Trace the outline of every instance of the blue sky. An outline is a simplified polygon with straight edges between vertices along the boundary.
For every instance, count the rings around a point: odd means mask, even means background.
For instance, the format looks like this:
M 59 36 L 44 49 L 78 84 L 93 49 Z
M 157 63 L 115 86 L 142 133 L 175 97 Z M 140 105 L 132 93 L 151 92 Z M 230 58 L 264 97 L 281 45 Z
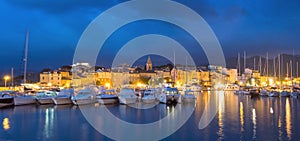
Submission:
M 29 71 L 38 71 L 45 67 L 56 68 L 63 65 L 71 65 L 72 59 L 76 45 L 83 31 L 94 18 L 109 8 L 122 2 L 121 0 L 45 0 L 41 1 L 35 0 L 0 0 L 0 7 L 1 28 L 0 45 L 1 49 L 0 56 L 0 74 L 9 73 L 11 67 L 14 67 L 16 71 L 22 71 L 22 59 L 24 50 L 25 36 L 26 29 L 30 29 L 29 48 Z M 197 12 L 206 20 L 213 30 L 218 38 L 225 54 L 225 57 L 233 57 L 239 52 L 247 51 L 248 55 L 257 55 L 266 54 L 267 50 L 270 54 L 287 53 L 292 53 L 293 48 L 296 54 L 300 54 L 300 1 L 294 0 L 232 0 L 228 1 L 224 0 L 178 0 L 177 2 L 181 3 L 191 8 Z M 123 43 L 130 38 L 144 34 L 153 33 L 163 34 L 179 40 L 188 46 L 192 46 L 196 45 L 183 31 L 171 25 L 153 21 L 145 21 L 137 23 L 133 23 L 125 27 L 114 34 L 106 44 L 108 46 L 112 46 L 116 49 L 107 54 L 108 58 L 114 55 Z M 198 59 L 203 61 L 203 52 L 198 49 Z M 104 61 L 99 61 L 100 65 L 106 65 L 110 63 Z M 145 25 L 151 28 L 143 28 Z

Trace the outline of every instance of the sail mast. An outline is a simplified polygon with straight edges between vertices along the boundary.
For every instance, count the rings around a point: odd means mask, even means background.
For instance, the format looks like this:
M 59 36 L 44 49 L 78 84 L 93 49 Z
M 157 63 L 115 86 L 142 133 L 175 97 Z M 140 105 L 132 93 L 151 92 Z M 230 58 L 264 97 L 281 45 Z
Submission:
M 25 52 L 24 58 L 23 62 L 24 60 L 24 76 L 23 83 L 26 83 L 26 78 L 27 70 L 27 66 L 28 52 L 28 46 L 29 34 L 29 30 L 27 30 L 26 33 L 25 50 L 24 54 Z

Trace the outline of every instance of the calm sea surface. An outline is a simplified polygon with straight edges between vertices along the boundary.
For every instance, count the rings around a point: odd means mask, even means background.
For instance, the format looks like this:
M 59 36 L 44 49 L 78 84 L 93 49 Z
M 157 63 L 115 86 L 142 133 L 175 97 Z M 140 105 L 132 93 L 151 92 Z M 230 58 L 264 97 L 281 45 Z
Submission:
M 210 93 L 197 94 L 197 100 L 195 110 L 186 123 L 173 134 L 163 140 L 203 140 L 207 141 L 214 140 L 228 140 L 232 141 L 237 140 L 260 140 L 264 141 L 287 140 L 300 140 L 300 98 L 261 97 L 252 99 L 248 96 L 235 95 L 232 93 L 217 93 L 225 99 L 217 107 L 217 114 L 209 125 L 202 130 L 198 129 L 198 125 L 206 106 L 216 94 L 212 92 Z M 32 105 L 27 106 L 9 107 L 4 109 L 0 109 L 0 140 L 77 140 L 85 141 L 90 140 L 111 140 L 100 133 L 89 124 L 81 112 L 80 108 L 76 106 L 64 106 L 44 105 L 40 106 Z M 125 121 L 138 124 L 142 124 L 154 122 L 169 114 L 173 111 L 174 107 L 169 107 L 162 104 L 158 104 L 152 108 L 145 110 L 132 108 L 125 105 L 111 105 L 107 107 L 115 116 Z M 99 105 L 90 105 L 90 108 L 95 109 L 99 108 Z M 183 103 L 180 108 L 185 108 Z

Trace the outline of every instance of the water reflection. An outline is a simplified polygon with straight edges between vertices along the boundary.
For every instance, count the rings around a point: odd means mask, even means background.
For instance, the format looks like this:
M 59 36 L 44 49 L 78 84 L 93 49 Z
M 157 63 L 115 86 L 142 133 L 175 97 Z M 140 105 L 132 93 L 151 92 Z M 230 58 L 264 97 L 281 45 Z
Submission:
M 248 96 L 238 95 L 231 93 L 226 93 L 206 92 L 197 95 L 197 101 L 195 111 L 189 119 L 177 132 L 165 139 L 166 140 L 203 140 L 207 141 L 212 140 L 264 140 L 268 141 L 277 140 L 296 140 L 300 138 L 300 116 L 299 112 L 300 106 L 300 98 L 296 99 L 281 97 L 263 97 L 252 99 Z M 110 140 L 96 131 L 87 121 L 82 114 L 79 108 L 75 106 L 33 106 L 23 106 L 4 109 L 0 109 L 0 119 L 4 127 L 0 129 L 0 140 Z M 116 105 L 106 106 L 111 112 L 119 118 L 131 123 L 142 124 L 151 123 L 164 118 L 171 113 L 169 124 L 161 124 L 157 127 L 157 131 L 161 130 L 165 130 L 173 124 L 173 120 L 177 117 L 171 114 L 179 110 L 181 114 L 186 108 L 195 107 L 195 103 L 188 105 L 183 103 L 174 107 L 170 107 L 163 104 L 159 104 L 153 108 L 145 110 L 139 110 L 123 105 Z M 212 110 L 216 110 L 215 114 L 211 123 L 204 130 L 199 130 L 198 123 L 206 111 L 207 116 Z M 102 124 L 110 120 L 102 116 L 97 118 L 97 123 Z M 107 126 L 114 126 L 116 129 L 121 127 L 117 121 Z M 102 105 L 91 105 L 95 111 L 100 109 Z M 137 134 L 141 132 L 136 130 L 129 130 Z M 116 130 L 111 132 L 117 134 L 121 134 Z
M 4 118 L 3 121 L 3 129 L 5 130 L 9 130 L 10 128 L 9 118 Z
M 256 111 L 253 107 L 252 112 L 252 116 L 253 130 L 253 135 L 252 139 L 255 140 L 256 138 L 256 125 L 257 127 L 256 123 L 257 125 L 256 118 Z
M 239 131 L 244 132 L 244 113 L 243 102 L 240 102 L 240 111 L 239 109 L 240 113 L 239 111 L 240 119 L 240 120 L 241 130 Z
M 291 128 L 292 124 L 291 126 L 291 115 L 290 102 L 288 98 L 286 98 L 286 104 L 285 108 L 286 114 L 286 130 L 288 139 L 290 140 L 291 138 L 292 131 L 291 130 L 292 126 Z
M 224 98 L 224 91 L 221 91 L 216 93 L 217 95 L 219 104 L 218 109 L 218 116 L 219 122 L 218 120 L 219 132 L 218 130 L 219 139 L 217 140 L 222 140 L 224 136 L 223 127 L 224 129 L 223 124 L 223 116 L 225 115 L 223 115 L 225 111 Z
M 51 137 L 52 133 L 53 133 L 54 117 L 54 108 L 47 108 L 45 112 L 45 119 L 44 130 L 44 134 L 47 139 L 50 137 Z

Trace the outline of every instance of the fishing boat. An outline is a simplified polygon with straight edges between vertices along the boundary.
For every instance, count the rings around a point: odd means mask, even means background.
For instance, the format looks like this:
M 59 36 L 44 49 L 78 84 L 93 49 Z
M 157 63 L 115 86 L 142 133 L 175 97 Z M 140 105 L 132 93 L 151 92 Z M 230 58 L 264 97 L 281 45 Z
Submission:
M 183 101 L 186 102 L 194 102 L 196 98 L 195 94 L 194 96 L 194 91 L 190 90 L 186 91 L 185 91 L 183 98 Z
M 136 96 L 133 89 L 127 88 L 123 88 L 119 94 L 118 95 L 119 103 L 122 104 L 131 104 L 136 103 L 138 97 Z
M 96 102 L 96 100 L 95 95 L 96 95 L 95 91 L 94 91 L 91 89 L 82 89 L 84 90 L 80 90 L 77 94 L 76 92 L 71 98 L 72 101 L 74 105 L 81 105 L 92 104 Z
M 57 96 L 57 93 L 52 91 L 40 91 L 36 93 L 36 98 L 39 104 L 43 105 L 46 104 L 54 104 L 53 100 L 51 99 L 56 96 Z
M 104 105 L 109 104 L 115 104 L 119 102 L 118 96 L 116 95 L 116 91 L 113 89 L 109 90 L 103 90 L 101 94 L 97 95 L 96 98 L 98 102 L 99 103 Z
M 152 103 L 156 102 L 156 97 L 155 96 L 156 92 L 155 89 L 149 89 L 144 92 L 144 96 L 142 98 L 142 102 L 145 103 Z

